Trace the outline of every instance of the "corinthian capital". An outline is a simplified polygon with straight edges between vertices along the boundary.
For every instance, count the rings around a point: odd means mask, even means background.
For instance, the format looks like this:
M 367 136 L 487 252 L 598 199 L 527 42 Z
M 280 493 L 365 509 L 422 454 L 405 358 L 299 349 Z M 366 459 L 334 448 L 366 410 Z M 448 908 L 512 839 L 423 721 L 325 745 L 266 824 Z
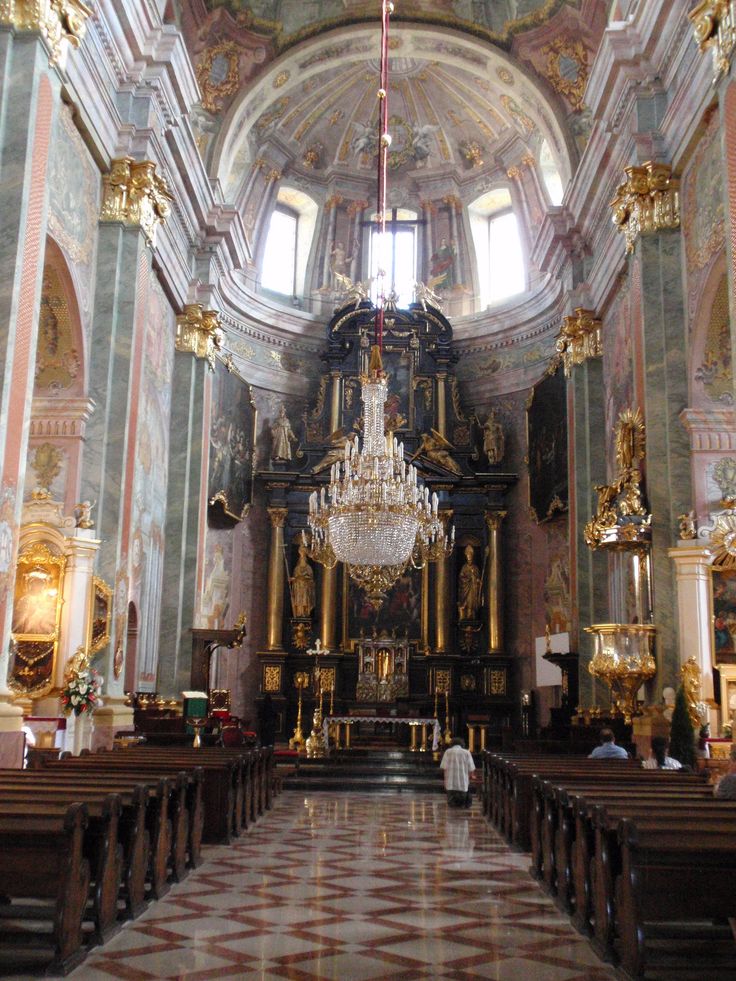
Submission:
M 140 227 L 149 243 L 153 244 L 156 227 L 168 217 L 172 196 L 163 177 L 156 174 L 156 163 L 146 160 L 138 162 L 129 157 L 112 159 L 110 172 L 103 176 L 103 198 L 100 216 L 100 221 L 116 221 Z
M 55 64 L 61 61 L 67 45 L 78 47 L 85 33 L 87 19 L 92 13 L 92 9 L 80 0 L 0 0 L 0 24 L 11 27 L 18 31 L 39 32 L 44 38 L 50 49 L 50 61 Z
M 222 347 L 224 335 L 219 322 L 219 315 L 216 310 L 204 310 L 201 304 L 195 303 L 185 305 L 183 313 L 177 317 L 176 344 L 176 350 L 187 353 L 192 353 L 195 357 L 206 359 L 211 369 L 214 370 L 216 354 Z

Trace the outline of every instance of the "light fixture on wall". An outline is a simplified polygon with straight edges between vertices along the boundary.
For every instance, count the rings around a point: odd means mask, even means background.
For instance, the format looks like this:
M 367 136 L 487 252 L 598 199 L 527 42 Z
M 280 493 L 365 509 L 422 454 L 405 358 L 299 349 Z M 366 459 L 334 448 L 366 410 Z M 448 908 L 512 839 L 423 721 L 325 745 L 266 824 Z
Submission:
M 385 308 L 392 296 L 385 291 L 385 261 L 379 261 L 378 307 L 375 320 L 375 342 L 371 349 L 368 373 L 361 376 L 364 409 L 363 446 L 359 446 L 357 438 L 346 442 L 344 460 L 333 464 L 328 488 L 311 494 L 308 519 L 311 532 L 310 557 L 331 569 L 339 560 L 345 563 L 352 579 L 366 590 L 369 602 L 377 608 L 396 579 L 410 565 L 416 568 L 451 554 L 454 543 L 454 528 L 449 538 L 438 508 L 438 499 L 420 484 L 416 468 L 404 459 L 404 448 L 391 433 L 385 435 L 384 408 L 387 398 L 387 380 L 382 363 L 382 346 Z M 389 0 L 382 0 L 382 19 L 379 100 L 378 203 L 379 246 L 385 248 L 387 164 L 391 137 L 388 131 L 388 41 L 389 21 L 395 5 Z

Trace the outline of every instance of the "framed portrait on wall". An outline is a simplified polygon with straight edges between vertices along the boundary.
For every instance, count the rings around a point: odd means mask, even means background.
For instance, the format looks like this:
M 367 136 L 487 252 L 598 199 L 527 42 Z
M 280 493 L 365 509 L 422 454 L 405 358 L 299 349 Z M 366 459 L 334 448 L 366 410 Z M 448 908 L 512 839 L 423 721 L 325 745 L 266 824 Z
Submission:
M 714 641 L 713 648 L 714 664 L 721 664 L 736 663 L 736 569 L 725 569 L 712 568 L 713 631 Z
M 551 519 L 556 513 L 568 511 L 567 407 L 566 383 L 563 372 L 559 366 L 556 371 L 548 373 L 533 389 L 526 406 L 527 418 L 527 459 L 529 471 L 529 502 L 530 514 L 538 524 Z
M 214 380 L 209 445 L 209 468 L 208 491 L 209 515 L 211 523 L 218 526 L 232 525 L 246 516 L 252 503 L 256 441 L 257 412 L 250 386 L 234 371 L 230 371 L 217 360 Z

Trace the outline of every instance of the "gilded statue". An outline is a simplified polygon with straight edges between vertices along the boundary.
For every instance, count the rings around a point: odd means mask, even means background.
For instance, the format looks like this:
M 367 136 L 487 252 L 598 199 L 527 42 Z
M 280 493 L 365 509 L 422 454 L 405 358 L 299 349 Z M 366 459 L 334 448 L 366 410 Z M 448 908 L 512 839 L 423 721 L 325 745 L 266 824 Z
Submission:
M 458 615 L 460 620 L 476 620 L 482 597 L 482 586 L 481 575 L 477 566 L 474 561 L 474 547 L 469 544 L 464 548 L 465 563 L 461 569 L 458 581 Z
M 414 461 L 418 456 L 423 455 L 431 462 L 457 475 L 462 475 L 462 470 L 458 463 L 451 457 L 449 450 L 454 448 L 452 444 L 436 430 L 432 429 L 430 433 L 422 433 L 419 446 L 410 462 Z
M 701 701 L 701 672 L 698 664 L 694 657 L 690 657 L 681 667 L 681 676 L 683 689 L 687 703 L 689 716 L 693 725 L 696 729 L 701 725 L 700 715 L 696 707 Z
M 695 539 L 697 534 L 695 516 L 695 510 L 678 515 L 679 529 L 679 538 L 682 540 L 690 540 Z
M 298 550 L 298 560 L 294 568 L 292 578 L 290 576 L 292 605 L 294 616 L 298 618 L 309 618 L 315 606 L 315 589 L 314 572 L 307 559 L 307 549 L 304 544 L 300 544 Z
M 497 419 L 495 409 L 491 408 L 488 416 L 483 426 L 483 451 L 491 465 L 498 464 L 502 461 L 505 451 L 505 437 L 502 425 Z
M 357 438 L 357 434 L 346 435 L 342 427 L 333 432 L 329 438 L 330 445 L 325 455 L 312 469 L 312 473 L 318 473 L 338 462 L 344 460 L 345 450 L 345 444 L 350 441 L 351 442 Z
M 271 458 L 276 461 L 290 461 L 292 458 L 292 443 L 297 443 L 298 439 L 293 432 L 290 422 L 286 413 L 286 408 L 283 402 L 279 410 L 279 414 L 272 424 L 272 445 Z

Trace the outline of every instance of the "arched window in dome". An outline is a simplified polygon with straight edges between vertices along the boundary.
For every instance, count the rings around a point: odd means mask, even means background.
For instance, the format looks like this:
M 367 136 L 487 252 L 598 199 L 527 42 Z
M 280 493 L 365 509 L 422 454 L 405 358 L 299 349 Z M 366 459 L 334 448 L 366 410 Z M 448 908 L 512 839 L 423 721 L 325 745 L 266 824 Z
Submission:
M 385 238 L 382 243 L 379 228 L 372 224 L 370 231 L 369 264 L 368 275 L 372 278 L 371 291 L 371 299 L 376 303 L 378 286 L 377 273 L 382 264 L 385 271 L 385 290 L 387 295 L 393 286 L 398 296 L 398 305 L 405 308 L 412 302 L 416 278 L 417 260 L 417 213 L 406 209 L 394 208 L 387 216 Z M 375 213 L 372 217 L 373 223 L 378 219 Z
M 504 188 L 497 188 L 483 195 L 468 207 L 477 260 L 480 309 L 526 291 L 526 268 L 517 219 L 512 207 L 509 191 Z
M 547 193 L 551 204 L 557 206 L 561 204 L 564 196 L 564 189 L 560 172 L 554 159 L 551 150 L 547 141 L 543 140 L 540 147 L 539 154 L 539 166 Z
M 283 186 L 279 191 L 275 207 L 271 216 L 261 266 L 261 287 L 275 293 L 291 296 L 301 296 L 304 292 L 304 287 L 307 262 L 313 238 L 317 215 L 317 203 L 301 191 Z

